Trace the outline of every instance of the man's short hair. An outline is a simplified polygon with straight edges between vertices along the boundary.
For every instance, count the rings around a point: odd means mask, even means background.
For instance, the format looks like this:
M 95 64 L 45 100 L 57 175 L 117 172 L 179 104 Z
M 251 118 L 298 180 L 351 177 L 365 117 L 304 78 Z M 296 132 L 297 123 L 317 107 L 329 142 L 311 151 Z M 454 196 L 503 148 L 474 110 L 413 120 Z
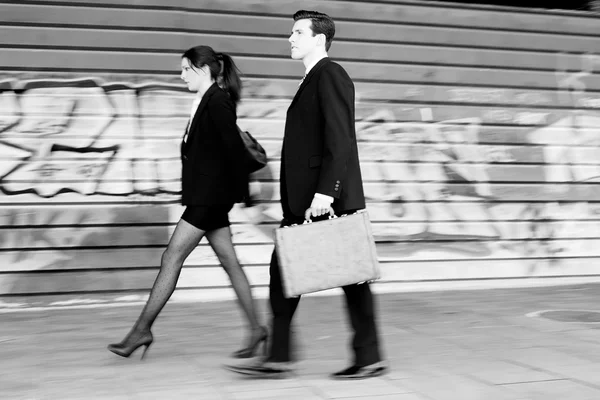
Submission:
M 333 19 L 329 16 L 323 13 L 315 11 L 299 10 L 293 16 L 294 22 L 303 19 L 311 19 L 311 29 L 313 33 L 313 37 L 319 34 L 324 34 L 326 39 L 325 47 L 327 52 L 330 47 L 335 34 L 335 25 Z

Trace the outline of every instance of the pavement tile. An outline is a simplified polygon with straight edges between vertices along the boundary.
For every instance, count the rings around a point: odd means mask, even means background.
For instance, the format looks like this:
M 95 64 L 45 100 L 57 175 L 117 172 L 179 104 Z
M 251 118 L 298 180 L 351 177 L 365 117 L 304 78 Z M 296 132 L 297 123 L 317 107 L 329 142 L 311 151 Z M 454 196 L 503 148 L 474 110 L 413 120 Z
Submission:
M 501 361 L 491 360 L 487 360 L 474 363 L 470 363 L 463 366 L 459 369 L 461 372 L 477 378 L 491 384 L 499 384 L 549 380 L 559 378 L 556 375 L 530 368 Z
M 497 358 L 523 365 L 559 373 L 559 368 L 563 366 L 594 366 L 593 362 L 552 349 L 539 347 L 532 347 L 532 348 L 509 350 L 493 354 Z
M 568 354 L 576 357 L 582 359 L 589 361 L 595 364 L 600 364 L 600 343 L 581 342 L 570 340 L 566 340 L 563 338 L 560 343 L 552 347 L 556 350 L 562 353 Z M 597 333 L 600 335 L 600 332 Z
M 581 329 L 574 330 L 567 332 L 564 336 L 565 340 L 569 339 L 576 341 L 580 341 L 591 344 L 600 345 L 600 328 L 597 324 L 591 325 L 591 324 L 586 327 Z
M 58 400 L 67 399 L 87 399 L 89 395 L 98 398 L 126 398 L 132 395 L 132 391 L 120 382 L 113 382 L 89 378 L 72 380 L 67 379 L 61 380 L 46 380 L 34 394 L 41 399 L 54 399 Z
M 515 393 L 526 396 L 532 400 L 596 400 L 600 398 L 600 390 L 590 388 L 586 386 L 567 380 L 557 380 L 553 381 L 547 381 L 524 383 L 505 385 L 507 389 Z
M 595 387 L 600 388 L 600 364 L 593 364 L 595 365 L 577 366 L 561 366 L 560 371 L 561 375 L 572 380 Z
M 391 369 L 382 379 L 395 380 L 400 380 L 418 378 L 423 378 L 435 376 L 444 375 L 443 371 L 439 371 L 436 369 L 425 365 L 418 367 L 414 366 L 396 366 Z
M 130 397 L 133 400 L 175 400 L 179 399 L 183 400 L 192 399 L 221 400 L 228 400 L 231 398 L 212 387 L 200 385 L 179 385 L 161 389 L 141 389 L 136 392 L 134 396 Z
M 451 376 L 442 376 L 426 379 L 412 379 L 401 382 L 408 388 L 417 393 L 435 400 L 513 400 L 521 398 L 500 386 L 488 385 L 464 376 L 454 375 Z
M 370 396 L 367 398 L 370 400 L 430 400 L 426 398 L 414 393 L 405 393 L 403 394 L 376 395 Z M 366 399 L 362 396 L 357 397 L 346 397 L 336 398 L 336 400 L 349 400 Z
M 40 393 L 39 388 L 33 388 L 25 386 L 17 385 L 11 385 L 0 382 L 0 398 L 4 399 L 19 400 L 30 400 L 39 399 L 38 394 Z
M 267 388 L 274 390 L 286 390 L 290 389 L 307 388 L 303 381 L 295 378 L 281 379 L 255 379 L 234 375 L 230 372 L 229 380 L 221 386 L 223 391 L 228 393 L 239 392 L 249 392 L 253 391 L 260 392 Z
M 275 389 L 267 388 L 266 384 L 263 389 L 259 391 L 237 391 L 230 394 L 230 398 L 234 400 L 267 400 L 271 399 L 302 400 L 320 400 L 323 398 L 306 388 L 285 388 Z
M 316 379 L 304 380 L 305 384 L 323 397 L 329 399 L 334 399 L 348 397 L 361 397 L 368 398 L 372 396 L 376 396 L 398 394 L 413 392 L 403 387 L 401 381 L 390 381 L 380 378 L 373 378 L 368 380 L 346 381 L 338 381 L 326 379 Z
M 513 348 L 513 343 L 509 343 L 506 339 L 483 333 L 485 332 L 474 330 L 465 330 L 454 334 L 445 336 L 443 340 L 449 343 L 451 343 L 460 348 L 466 349 L 477 352 L 481 352 L 483 350 L 495 349 L 502 350 L 508 348 Z
M 303 399 L 450 400 L 571 400 L 598 400 L 600 387 L 600 324 L 563 323 L 524 316 L 529 312 L 551 308 L 593 310 L 600 302 L 600 284 L 560 288 L 535 288 L 386 294 L 377 296 L 383 354 L 390 363 L 392 371 L 383 377 L 357 382 L 329 381 L 328 375 L 351 364 L 350 335 L 342 297 L 308 297 L 301 302 L 294 324 L 300 357 L 295 376 L 284 380 L 257 380 L 245 379 L 223 369 L 221 365 L 233 361 L 227 356 L 245 340 L 245 323 L 235 302 L 207 303 L 169 303 L 154 326 L 155 343 L 143 362 L 136 353 L 129 359 L 117 357 L 106 350 L 106 344 L 122 339 L 143 306 L 86 309 L 35 311 L 0 314 L 0 399 L 16 400 L 93 399 L 175 399 L 202 398 L 219 400 L 283 398 L 287 400 Z M 262 298 L 258 303 L 262 320 L 268 321 L 268 302 Z
M 85 394 L 79 393 L 72 394 L 70 393 L 67 394 L 63 393 L 45 393 L 38 396 L 40 397 L 35 397 L 27 398 L 27 400 L 79 400 L 83 399 L 88 400 L 104 400 L 109 398 L 112 400 L 138 400 L 132 395 L 119 395 L 114 393 L 108 394 L 97 394 L 86 392 Z M 165 399 L 169 397 L 163 398 Z

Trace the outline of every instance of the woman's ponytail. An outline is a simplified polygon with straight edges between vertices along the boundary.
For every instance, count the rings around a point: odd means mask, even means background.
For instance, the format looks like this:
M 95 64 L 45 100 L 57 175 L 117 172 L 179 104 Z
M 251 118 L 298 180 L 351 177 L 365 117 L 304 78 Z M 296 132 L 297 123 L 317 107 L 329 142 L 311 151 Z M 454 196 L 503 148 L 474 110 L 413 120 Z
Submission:
M 240 77 L 240 72 L 233 60 L 230 56 L 224 53 L 216 53 L 217 59 L 221 61 L 223 65 L 222 74 L 222 88 L 229 93 L 231 99 L 237 104 L 241 98 L 241 94 L 242 84 Z

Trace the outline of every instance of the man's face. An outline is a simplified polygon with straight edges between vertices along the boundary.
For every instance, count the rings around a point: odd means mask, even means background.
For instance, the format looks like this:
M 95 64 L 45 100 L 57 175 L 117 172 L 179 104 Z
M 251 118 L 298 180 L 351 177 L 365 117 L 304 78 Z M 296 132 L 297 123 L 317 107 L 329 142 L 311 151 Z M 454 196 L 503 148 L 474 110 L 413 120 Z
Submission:
M 294 23 L 291 35 L 288 40 L 291 45 L 291 58 L 297 60 L 301 60 L 316 50 L 320 35 L 313 36 L 313 33 L 311 27 L 312 23 L 310 19 L 300 19 Z

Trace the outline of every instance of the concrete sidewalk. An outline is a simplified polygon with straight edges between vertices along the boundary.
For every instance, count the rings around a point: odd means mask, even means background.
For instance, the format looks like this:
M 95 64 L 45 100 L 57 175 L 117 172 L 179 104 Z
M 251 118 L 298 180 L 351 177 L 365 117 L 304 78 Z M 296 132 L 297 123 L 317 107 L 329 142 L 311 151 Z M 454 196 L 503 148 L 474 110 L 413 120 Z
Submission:
M 141 306 L 115 307 L 109 306 L 64 310 L 0 312 L 0 400 L 31 399 L 282 399 L 289 400 L 334 399 L 415 400 L 521 400 L 525 399 L 600 400 L 600 329 L 600 285 L 579 285 L 558 287 L 388 294 L 378 296 L 381 337 L 393 372 L 384 377 L 354 382 L 330 381 L 326 375 L 349 365 L 348 333 L 342 297 L 306 297 L 300 304 L 296 322 L 302 360 L 294 377 L 286 380 L 252 380 L 236 376 L 221 367 L 232 360 L 227 356 L 242 343 L 245 330 L 235 302 L 205 303 L 169 303 L 154 326 L 155 342 L 143 362 L 138 351 L 129 360 L 118 357 L 106 351 L 106 343 L 118 341 L 125 335 L 139 313 Z M 268 316 L 267 301 L 259 300 L 264 319 Z M 559 310 L 544 314 L 544 310 Z

